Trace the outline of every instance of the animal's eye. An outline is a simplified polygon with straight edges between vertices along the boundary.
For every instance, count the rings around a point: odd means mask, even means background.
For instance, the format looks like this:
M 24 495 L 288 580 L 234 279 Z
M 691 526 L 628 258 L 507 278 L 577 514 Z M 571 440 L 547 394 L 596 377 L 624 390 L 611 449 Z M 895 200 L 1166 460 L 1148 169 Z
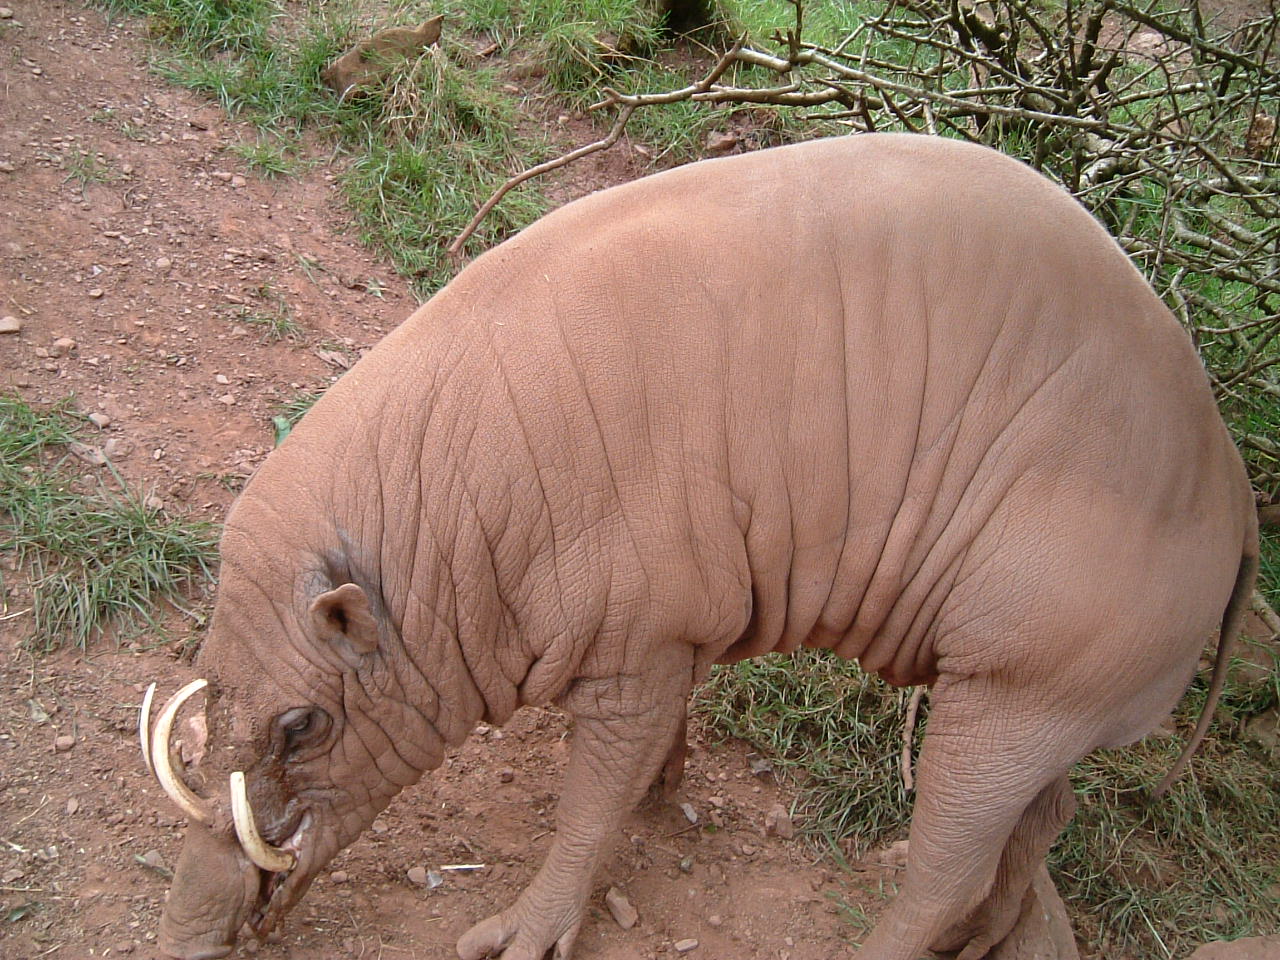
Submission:
M 286 752 L 292 752 L 306 746 L 313 745 L 324 736 L 329 727 L 328 716 L 323 710 L 315 707 L 304 707 L 291 710 L 279 716 L 277 720 L 277 728 L 281 733 Z

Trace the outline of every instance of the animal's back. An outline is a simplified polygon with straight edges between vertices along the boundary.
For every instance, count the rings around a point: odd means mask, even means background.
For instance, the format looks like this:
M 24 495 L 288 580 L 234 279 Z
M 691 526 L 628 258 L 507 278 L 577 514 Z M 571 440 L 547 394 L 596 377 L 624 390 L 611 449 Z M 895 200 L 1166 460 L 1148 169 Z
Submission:
M 1246 485 L 1187 337 L 1103 230 L 1068 195 L 1019 164 L 983 148 L 917 136 L 862 136 L 822 141 L 681 168 L 572 203 L 478 260 L 392 338 L 431 343 L 417 360 L 483 380 L 464 389 L 475 420 L 465 453 L 472 476 L 505 477 L 506 495 L 538 501 L 542 528 L 546 567 L 605 600 L 581 614 L 595 636 L 666 633 L 704 644 L 708 655 L 734 658 L 806 643 L 833 646 L 902 683 L 933 677 L 954 600 L 1020 557 L 1049 580 L 1078 565 L 1086 546 L 1118 536 L 1156 552 L 1180 546 L 1191 530 L 1205 556 L 1207 595 L 1228 590 L 1214 557 L 1239 548 Z M 1008 582 L 1009 618 L 1039 602 L 1034 583 Z M 1116 582 L 1107 562 L 1094 579 Z M 385 371 L 397 384 L 415 373 Z

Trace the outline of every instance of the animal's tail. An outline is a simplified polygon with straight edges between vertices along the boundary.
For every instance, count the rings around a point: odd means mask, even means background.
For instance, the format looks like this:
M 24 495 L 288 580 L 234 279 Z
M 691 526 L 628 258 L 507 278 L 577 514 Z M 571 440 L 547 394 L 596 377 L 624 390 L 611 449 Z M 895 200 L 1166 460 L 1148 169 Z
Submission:
M 1223 615 L 1217 649 L 1207 697 L 1194 732 L 1176 762 L 1152 793 L 1152 799 L 1158 799 L 1163 795 L 1182 772 L 1202 741 L 1212 720 L 1215 709 L 1226 680 L 1231 653 L 1250 602 L 1259 567 L 1258 546 L 1256 527 L 1252 527 L 1251 535 L 1242 555 L 1235 583 Z

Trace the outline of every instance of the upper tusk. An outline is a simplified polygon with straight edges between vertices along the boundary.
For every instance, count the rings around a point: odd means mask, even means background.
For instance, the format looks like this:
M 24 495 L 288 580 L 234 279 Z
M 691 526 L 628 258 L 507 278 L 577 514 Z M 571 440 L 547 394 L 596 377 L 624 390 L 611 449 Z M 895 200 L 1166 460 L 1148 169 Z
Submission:
M 144 695 L 139 714 L 138 733 L 142 754 L 147 771 L 151 774 L 155 773 L 151 758 L 150 747 L 150 736 L 149 729 L 151 708 L 157 684 L 153 681 L 148 687 Z
M 290 852 L 267 844 L 258 832 L 247 796 L 244 772 L 236 771 L 231 774 L 229 784 L 233 820 L 238 839 L 245 852 L 256 866 L 266 871 L 280 873 L 292 869 L 296 859 Z
M 201 823 L 210 823 L 211 817 L 207 804 L 189 789 L 181 779 L 174 774 L 170 758 L 170 740 L 172 725 L 181 706 L 192 696 L 207 685 L 207 679 L 198 679 L 190 682 L 173 695 L 161 711 L 150 741 L 150 758 L 157 780 L 170 798 L 189 818 Z

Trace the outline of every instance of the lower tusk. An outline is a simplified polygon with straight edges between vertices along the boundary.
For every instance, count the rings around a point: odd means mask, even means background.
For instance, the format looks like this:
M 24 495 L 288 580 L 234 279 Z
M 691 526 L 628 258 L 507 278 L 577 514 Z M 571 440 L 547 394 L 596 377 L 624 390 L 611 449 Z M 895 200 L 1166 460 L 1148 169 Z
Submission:
M 150 746 L 150 735 L 149 728 L 152 703 L 157 684 L 153 682 L 148 687 L 144 695 L 139 714 L 138 733 L 144 763 L 148 773 L 154 775 L 155 772 L 151 757 Z
M 237 837 L 243 849 L 256 866 L 268 872 L 281 873 L 292 869 L 296 858 L 288 851 L 268 845 L 258 832 L 247 796 L 244 772 L 236 771 L 231 774 L 229 784 L 233 819 Z
M 170 739 L 172 727 L 178 711 L 189 698 L 207 685 L 206 679 L 198 679 L 190 682 L 179 690 L 165 705 L 158 718 L 155 729 L 150 739 L 150 758 L 157 780 L 170 798 L 189 818 L 201 823 L 210 823 L 211 816 L 206 803 L 191 791 L 173 771 L 170 756 Z

